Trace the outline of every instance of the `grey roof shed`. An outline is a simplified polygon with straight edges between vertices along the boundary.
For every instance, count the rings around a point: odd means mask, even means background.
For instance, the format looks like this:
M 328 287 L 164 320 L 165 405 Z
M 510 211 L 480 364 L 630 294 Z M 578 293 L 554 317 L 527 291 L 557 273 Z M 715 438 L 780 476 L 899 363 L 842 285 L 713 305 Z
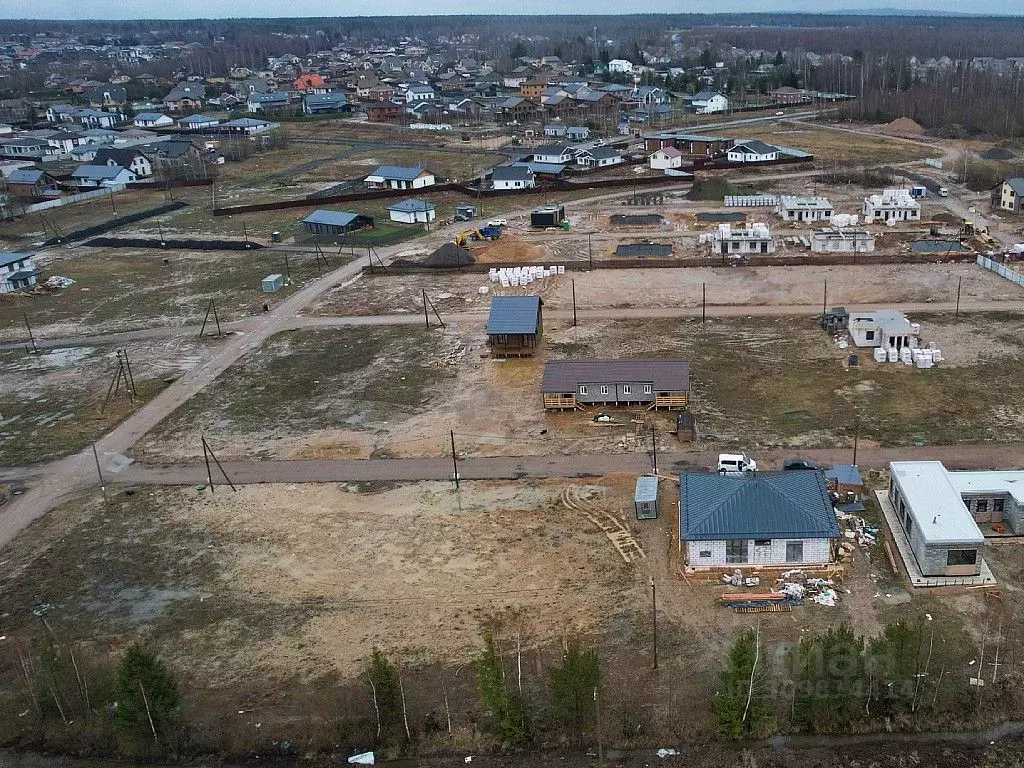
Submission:
M 486 334 L 534 334 L 538 332 L 540 307 L 544 304 L 539 296 L 497 296 L 492 299 Z

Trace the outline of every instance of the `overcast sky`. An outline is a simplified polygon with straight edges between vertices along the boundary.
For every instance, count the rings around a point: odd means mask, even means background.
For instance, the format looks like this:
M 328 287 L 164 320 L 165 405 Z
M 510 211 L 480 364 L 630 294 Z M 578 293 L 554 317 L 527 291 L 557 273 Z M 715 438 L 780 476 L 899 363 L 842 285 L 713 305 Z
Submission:
M 960 0 L 930 0 L 926 3 L 903 0 L 778 0 L 774 2 L 752 2 L 748 0 L 698 0 L 686 3 L 669 0 L 634 0 L 627 4 L 617 0 L 492 0 L 488 2 L 466 2 L 462 0 L 434 0 L 430 3 L 413 0 L 351 0 L 343 4 L 335 0 L 304 0 L 298 3 L 286 3 L 279 0 L 0 0 L 0 18 L 64 19 L 209 18 L 243 17 L 397 15 L 452 14 L 616 14 L 628 9 L 629 13 L 650 13 L 796 11 L 824 13 L 854 9 L 893 9 L 961 12 L 968 11 L 978 14 L 1024 15 L 1024 4 L 1019 0 L 976 0 L 968 4 Z

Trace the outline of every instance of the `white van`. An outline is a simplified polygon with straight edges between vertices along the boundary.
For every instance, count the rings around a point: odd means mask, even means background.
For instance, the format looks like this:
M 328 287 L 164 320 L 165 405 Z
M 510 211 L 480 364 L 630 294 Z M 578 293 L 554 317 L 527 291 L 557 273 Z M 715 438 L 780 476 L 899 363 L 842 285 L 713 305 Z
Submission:
M 718 460 L 717 471 L 722 474 L 727 475 L 737 475 L 741 476 L 747 473 L 755 472 L 757 468 L 756 462 L 744 453 L 739 454 L 719 454 Z

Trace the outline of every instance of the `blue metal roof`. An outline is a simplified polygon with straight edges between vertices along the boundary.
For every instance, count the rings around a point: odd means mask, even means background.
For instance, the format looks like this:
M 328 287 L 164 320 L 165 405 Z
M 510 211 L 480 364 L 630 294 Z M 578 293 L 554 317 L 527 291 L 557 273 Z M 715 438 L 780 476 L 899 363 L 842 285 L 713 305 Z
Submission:
M 36 184 L 44 177 L 44 171 L 37 169 L 16 169 L 8 174 L 7 181 L 10 184 Z
M 342 211 L 333 211 L 322 209 L 318 209 L 313 212 L 303 219 L 303 223 L 307 223 L 340 226 L 346 226 L 351 223 L 358 217 L 357 213 Z
M 425 169 L 420 167 L 407 167 L 391 166 L 385 165 L 377 168 L 370 176 L 383 178 L 389 180 L 393 179 L 395 180 L 412 181 L 425 172 Z
M 855 465 L 849 464 L 837 464 L 825 472 L 826 479 L 834 479 L 839 483 L 845 485 L 864 485 L 858 469 Z
M 566 164 L 561 164 L 537 162 L 517 162 L 512 164 L 512 167 L 525 167 L 537 174 L 543 174 L 558 175 L 565 171 Z
M 720 475 L 715 473 L 685 473 L 680 476 L 680 539 L 686 540 L 760 539 L 783 538 L 834 538 L 839 536 L 838 525 L 822 472 L 792 472 L 760 473 L 741 477 Z
M 21 261 L 30 259 L 34 256 L 34 252 L 0 252 L 0 268 L 15 264 Z
M 411 213 L 431 211 L 435 209 L 435 205 L 424 200 L 420 199 L 407 199 L 395 204 L 388 206 L 388 211 L 395 211 Z
M 492 300 L 486 333 L 490 335 L 495 334 L 524 334 L 537 333 L 540 308 L 543 303 L 539 296 L 495 296 Z

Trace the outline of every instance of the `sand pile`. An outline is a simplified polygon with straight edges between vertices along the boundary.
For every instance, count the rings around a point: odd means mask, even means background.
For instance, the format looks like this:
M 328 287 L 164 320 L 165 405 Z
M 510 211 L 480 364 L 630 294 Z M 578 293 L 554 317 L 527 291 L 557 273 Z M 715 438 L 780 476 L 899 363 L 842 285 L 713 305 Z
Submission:
M 547 249 L 543 247 L 525 243 L 513 236 L 505 236 L 474 252 L 478 262 L 491 264 L 542 263 L 549 258 Z
M 923 127 L 915 121 L 906 117 L 901 117 L 881 127 L 879 131 L 883 133 L 895 135 L 920 135 L 924 133 Z

